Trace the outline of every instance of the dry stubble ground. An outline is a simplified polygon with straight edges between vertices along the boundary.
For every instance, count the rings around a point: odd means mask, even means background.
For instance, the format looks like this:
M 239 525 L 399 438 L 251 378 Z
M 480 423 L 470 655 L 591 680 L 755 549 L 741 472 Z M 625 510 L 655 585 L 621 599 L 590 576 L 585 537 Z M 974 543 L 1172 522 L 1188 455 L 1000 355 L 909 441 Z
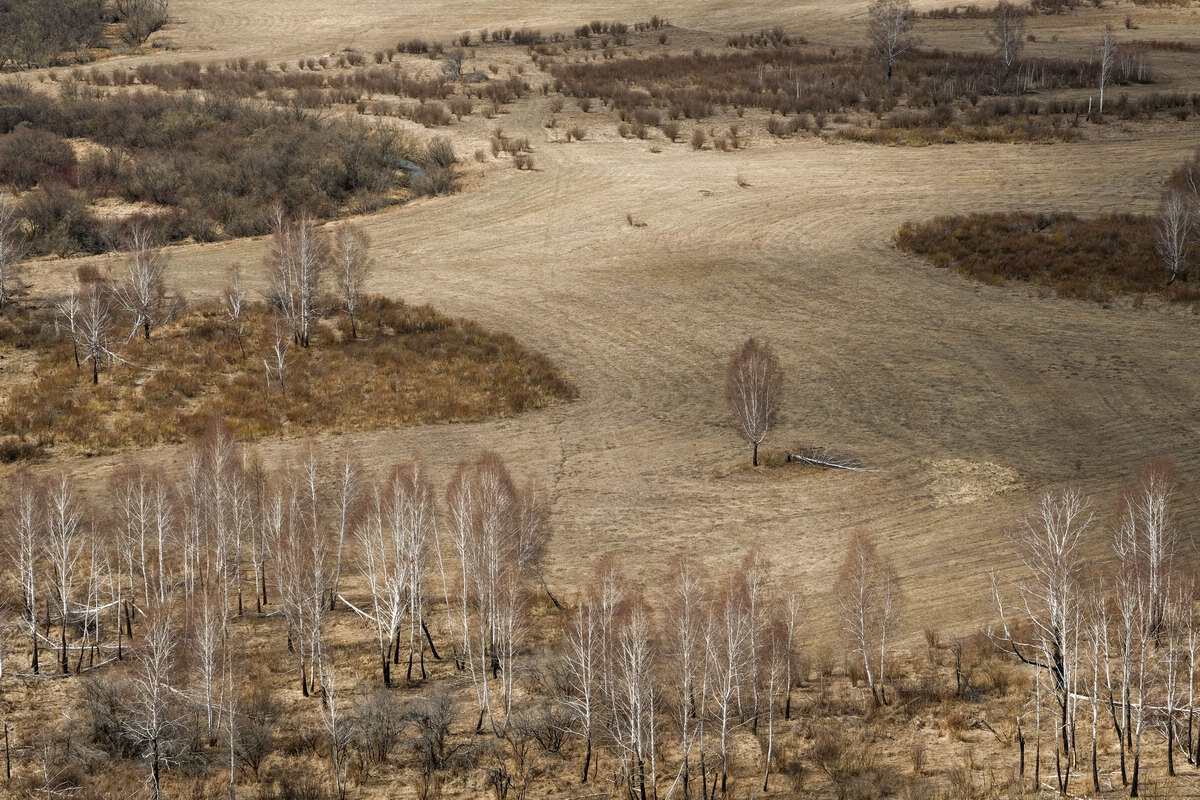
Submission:
M 753 541 L 767 548 L 779 579 L 809 595 L 815 636 L 832 631 L 831 584 L 848 530 L 868 529 L 897 562 L 910 598 L 909 639 L 915 644 L 925 626 L 968 631 L 989 617 L 983 574 L 988 568 L 1013 569 L 1003 532 L 1016 524 L 1039 490 L 1074 480 L 1094 492 L 1103 519 L 1120 483 L 1148 456 L 1169 454 L 1187 475 L 1199 475 L 1200 375 L 1194 364 L 1197 317 L 1178 308 L 1109 308 L 1037 295 L 1024 287 L 982 287 L 895 252 L 890 234 L 905 219 L 984 210 L 1147 211 L 1157 202 L 1159 181 L 1198 143 L 1194 121 L 1145 131 L 1110 126 L 1097 141 L 1041 146 L 965 145 L 914 149 L 758 139 L 743 152 L 693 152 L 687 145 L 601 139 L 567 145 L 545 144 L 546 99 L 534 98 L 494 122 L 537 143 L 536 172 L 486 168 L 463 194 L 420 202 L 365 218 L 380 266 L 373 288 L 509 331 L 562 364 L 582 390 L 578 402 L 510 419 L 328 438 L 330 448 L 355 447 L 378 470 L 407 454 L 420 454 L 443 484 L 456 463 L 488 447 L 504 454 L 517 475 L 541 481 L 552 499 L 554 532 L 546 579 L 568 597 L 601 552 L 616 551 L 638 578 L 652 579 L 683 554 L 702 560 L 718 578 Z M 754 29 L 772 21 L 833 44 L 860 36 L 863 3 L 755 4 L 677 2 L 648 11 L 628 4 L 599 8 L 543 3 L 507 7 L 428 3 L 406 10 L 371 1 L 333 18 L 310 2 L 177 1 L 174 58 L 296 57 L 352 44 L 368 50 L 414 35 L 528 23 L 565 29 L 594 17 L 633 21 L 655 11 L 681 24 L 720 30 Z M 775 345 L 787 375 L 786 419 L 772 443 L 816 443 L 850 450 L 881 471 L 869 474 L 750 470 L 749 453 L 725 423 L 723 368 L 732 349 L 751 334 Z M 174 280 L 195 295 L 215 294 L 230 264 L 259 265 L 263 239 L 172 249 Z M 1188 16 L 1138 10 L 1158 38 L 1196 38 Z M 38 265 L 38 288 L 62 286 L 74 263 Z M 1044 24 L 1072 32 L 1082 50 L 1096 18 Z M 118 461 L 103 457 L 67 466 L 99 478 Z M 292 449 L 295 442 L 262 442 L 269 461 Z M 166 464 L 176 451 L 162 447 L 146 456 Z M 1094 529 L 1094 552 L 1106 552 L 1105 532 Z M 947 43 L 972 37 L 950 25 Z M 1185 497 L 1185 521 L 1196 515 L 1196 502 Z M 626 213 L 647 224 L 629 228 Z

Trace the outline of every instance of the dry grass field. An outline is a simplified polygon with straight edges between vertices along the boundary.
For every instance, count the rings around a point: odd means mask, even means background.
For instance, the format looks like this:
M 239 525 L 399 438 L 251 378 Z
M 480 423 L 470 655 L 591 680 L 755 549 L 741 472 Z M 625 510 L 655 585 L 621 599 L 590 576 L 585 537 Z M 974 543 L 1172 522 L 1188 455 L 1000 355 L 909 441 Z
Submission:
M 1200 373 L 1194 356 L 1200 320 L 1192 308 L 1149 301 L 1142 307 L 1063 300 L 1024 286 L 985 287 L 896 251 L 891 234 L 905 220 L 984 211 L 1152 212 L 1163 178 L 1200 143 L 1200 115 L 1182 123 L 1114 124 L 1086 131 L 1082 141 L 1047 145 L 979 144 L 906 148 L 751 134 L 744 148 L 729 153 L 618 137 L 597 118 L 583 143 L 551 142 L 549 98 L 537 93 L 491 120 L 470 119 L 448 130 L 461 156 L 485 147 L 493 126 L 533 141 L 535 169 L 520 172 L 504 159 L 468 164 L 462 191 L 362 217 L 380 265 L 370 289 L 477 321 L 549 356 L 580 389 L 577 401 L 500 420 L 327 436 L 329 449 L 354 448 L 377 470 L 408 454 L 420 454 L 441 486 L 459 462 L 489 448 L 501 452 L 517 475 L 534 477 L 549 494 L 553 532 L 545 575 L 550 586 L 569 598 L 602 553 L 617 552 L 636 578 L 652 582 L 682 555 L 700 560 L 715 577 L 734 569 L 746 545 L 760 543 L 774 565 L 774 580 L 802 592 L 809 614 L 806 638 L 833 641 L 833 580 L 849 531 L 868 531 L 897 563 L 908 601 L 902 639 L 916 649 L 926 627 L 969 633 L 992 618 L 984 572 L 1016 570 L 1006 537 L 1044 489 L 1077 484 L 1093 495 L 1099 515 L 1089 546 L 1107 553 L 1107 521 L 1120 487 L 1148 457 L 1168 456 L 1189 479 L 1200 478 Z M 665 4 L 532 2 L 487 4 L 434 0 L 411 4 L 366 0 L 341 7 L 310 0 L 174 0 L 168 37 L 176 50 L 124 59 L 296 58 L 354 46 L 369 52 L 416 34 L 443 41 L 460 31 L 523 25 L 566 31 L 592 18 L 638 20 L 653 12 L 669 18 L 681 41 L 778 24 L 815 42 L 862 43 L 866 2 L 834 0 L 666 0 Z M 877 473 L 749 468 L 749 452 L 728 424 L 722 389 L 728 355 L 750 335 L 773 344 L 785 372 L 784 421 L 766 445 L 818 444 L 852 452 Z M 1031 53 L 1085 55 L 1110 21 L 1122 35 L 1200 43 L 1200 9 L 1118 5 L 1031 21 Z M 215 296 L 232 264 L 261 264 L 266 239 L 171 247 L 173 281 L 191 296 Z M 1200 91 L 1195 53 L 1155 53 L 1156 90 Z M 981 21 L 923 22 L 926 45 L 985 49 Z M 35 292 L 66 285 L 80 260 L 47 260 L 31 269 Z M 1187 561 L 1194 562 L 1200 507 L 1191 489 L 1180 499 Z M 121 461 L 110 455 L 62 465 L 100 480 Z M 258 444 L 267 461 L 296 446 L 294 441 L 267 440 Z M 177 463 L 179 449 L 163 446 L 144 454 L 155 464 Z M 1126 12 L 1140 23 L 1135 33 L 1122 28 Z

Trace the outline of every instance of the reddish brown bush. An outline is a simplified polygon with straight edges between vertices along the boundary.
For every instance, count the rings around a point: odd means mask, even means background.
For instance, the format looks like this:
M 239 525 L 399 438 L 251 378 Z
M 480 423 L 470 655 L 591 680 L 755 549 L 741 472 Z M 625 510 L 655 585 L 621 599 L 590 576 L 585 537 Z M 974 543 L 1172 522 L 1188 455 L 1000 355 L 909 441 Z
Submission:
M 895 234 L 895 244 L 903 250 L 926 257 L 933 265 L 952 269 L 987 283 L 1026 282 L 1054 289 L 1061 296 L 1105 302 L 1115 295 L 1148 293 L 1179 301 L 1200 300 L 1200 287 L 1178 282 L 1166 287 L 1168 277 L 1155 251 L 1153 218 L 1129 214 L 1108 214 L 1086 219 L 1072 214 L 1051 215 L 1016 212 L 942 217 L 924 222 L 906 222 Z

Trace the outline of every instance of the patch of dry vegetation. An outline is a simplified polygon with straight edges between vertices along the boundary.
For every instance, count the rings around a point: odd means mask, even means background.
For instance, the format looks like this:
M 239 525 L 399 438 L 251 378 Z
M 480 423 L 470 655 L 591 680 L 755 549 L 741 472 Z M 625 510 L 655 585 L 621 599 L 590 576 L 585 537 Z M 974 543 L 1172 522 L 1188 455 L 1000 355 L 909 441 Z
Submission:
M 842 129 L 842 135 L 855 140 L 893 144 L 969 141 L 1045 141 L 1070 139 L 1070 130 L 1087 111 L 1087 99 L 1036 100 L 1017 96 L 980 100 L 987 94 L 1009 95 L 1095 86 L 1099 73 L 1099 61 L 1028 57 L 1007 70 L 991 54 L 917 50 L 901 59 L 890 84 L 877 58 L 858 48 L 812 48 L 777 29 L 754 36 L 732 37 L 728 43 L 736 52 L 659 55 L 641 58 L 556 59 L 552 53 L 537 59 L 555 78 L 555 88 L 582 99 L 601 98 L 617 112 L 623 122 L 654 127 L 683 118 L 702 120 L 725 108 L 759 108 L 786 118 L 768 120 L 768 132 L 780 137 L 814 125 L 819 133 L 826 115 L 856 113 L 867 118 Z M 1191 108 L 1200 98 L 1180 93 L 1133 101 L 1126 97 L 1111 105 L 1117 116 L 1151 115 L 1161 109 Z M 1116 62 L 1115 83 L 1146 83 L 1152 79 L 1142 51 L 1126 48 Z
M 274 434 L 369 429 L 510 415 L 574 397 L 575 389 L 545 357 L 526 351 L 510 336 L 489 332 L 472 322 L 443 316 L 431 308 L 375 297 L 364 303 L 357 320 L 360 339 L 352 339 L 348 319 L 326 320 L 318 328 L 310 348 L 290 347 L 283 381 L 265 378 L 264 359 L 277 340 L 274 316 L 261 304 L 248 311 L 242 353 L 221 308 L 197 307 L 161 329 L 148 341 L 136 337 L 120 347 L 119 358 L 106 366 L 97 385 L 92 385 L 90 368 L 77 369 L 68 336 L 57 337 L 54 313 L 45 308 L 0 317 L 0 346 L 33 348 L 38 354 L 35 380 L 9 387 L 0 409 L 0 429 L 9 434 L 4 447 L 6 460 L 28 457 L 49 446 L 65 447 L 93 453 L 184 440 L 204 430 L 214 417 L 227 420 L 237 437 L 250 440 Z
M 1089 218 L 1074 215 L 1021 212 L 1002 212 L 940 217 L 924 222 L 905 222 L 894 236 L 898 248 L 925 257 L 935 266 L 951 269 L 992 285 L 1014 280 L 1051 288 L 1060 296 L 1084 299 L 1104 303 L 1119 295 L 1154 294 L 1173 301 L 1192 302 L 1200 298 L 1200 293 L 1194 285 L 1181 282 L 1166 285 L 1169 277 L 1155 251 L 1154 218 L 1131 214 L 1105 214 Z
M 112 93 L 70 85 L 56 98 L 17 83 L 0 84 L 0 179 L 22 194 L 19 201 L 34 252 L 64 255 L 110 251 L 124 234 L 123 221 L 97 216 L 91 203 L 106 197 L 151 208 L 151 223 L 162 242 L 189 238 L 200 242 L 266 233 L 274 204 L 324 218 L 369 211 L 407 199 L 410 177 L 449 169 L 431 157 L 422 141 L 394 128 L 368 125 L 354 120 L 323 119 L 300 108 L 286 109 L 218 93 L 182 94 L 142 89 Z M 87 141 L 81 159 L 70 142 Z

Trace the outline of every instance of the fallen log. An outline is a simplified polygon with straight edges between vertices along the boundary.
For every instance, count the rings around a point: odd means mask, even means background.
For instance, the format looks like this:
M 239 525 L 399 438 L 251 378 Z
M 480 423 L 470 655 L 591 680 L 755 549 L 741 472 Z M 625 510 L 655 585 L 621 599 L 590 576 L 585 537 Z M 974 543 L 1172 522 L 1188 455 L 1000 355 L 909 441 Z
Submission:
M 820 447 L 804 448 L 798 453 L 788 453 L 788 462 L 793 463 L 800 463 L 823 468 L 836 469 L 865 472 L 875 472 L 879 470 L 866 466 L 854 456 Z

